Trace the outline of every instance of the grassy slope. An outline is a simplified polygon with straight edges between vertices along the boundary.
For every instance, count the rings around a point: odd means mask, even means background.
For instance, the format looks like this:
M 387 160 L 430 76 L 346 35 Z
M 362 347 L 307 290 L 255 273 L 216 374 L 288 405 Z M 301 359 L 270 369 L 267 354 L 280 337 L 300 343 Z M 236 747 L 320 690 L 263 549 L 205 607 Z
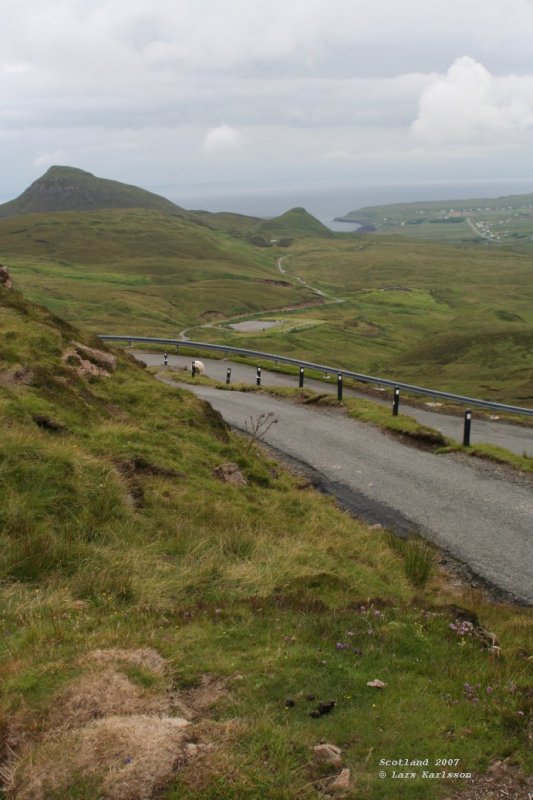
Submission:
M 358 777 L 353 797 L 377 800 L 444 797 L 461 782 L 392 782 L 377 777 L 380 757 L 459 758 L 462 771 L 484 771 L 492 759 L 506 757 L 528 771 L 528 677 L 524 649 L 531 616 L 528 612 L 487 603 L 473 593 L 460 598 L 434 579 L 425 590 L 415 590 L 405 577 L 402 559 L 382 532 L 369 531 L 312 491 L 297 489 L 297 482 L 226 431 L 218 416 L 188 393 L 163 386 L 123 355 L 112 378 L 79 379 L 59 358 L 71 338 L 92 341 L 13 292 L 0 291 L 0 417 L 3 433 L 0 449 L 1 508 L 0 513 L 1 734 L 22 755 L 9 797 L 22 797 L 24 783 L 42 763 L 46 798 L 94 800 L 102 776 L 96 767 L 91 780 L 67 770 L 53 792 L 49 784 L 57 773 L 42 739 L 62 714 L 61 694 L 91 670 L 82 657 L 95 649 L 152 647 L 168 659 L 167 688 L 180 691 L 197 684 L 205 673 L 225 680 L 229 694 L 218 705 L 208 731 L 216 746 L 211 763 L 186 766 L 161 797 L 199 799 L 315 798 L 314 782 L 324 773 L 309 761 L 309 748 L 323 737 L 343 747 L 345 763 Z M 449 601 L 470 606 L 501 639 L 502 658 L 492 659 L 473 636 L 459 636 L 448 627 L 458 614 Z M 225 460 L 238 463 L 249 482 L 246 488 L 217 482 L 211 470 Z M 337 699 L 335 712 L 318 720 L 309 718 L 308 692 L 322 699 Z M 62 435 L 36 426 L 34 415 L 44 415 L 67 427 Z M 158 689 L 141 669 L 126 676 L 141 682 L 146 695 Z M 369 689 L 365 684 L 376 677 L 389 684 L 383 691 Z M 287 695 L 297 699 L 293 710 L 284 708 Z M 80 698 L 80 709 L 97 701 Z M 464 683 L 474 686 L 475 703 Z M 25 370 L 19 382 L 12 374 Z
M 275 277 L 273 258 L 262 250 L 176 216 L 148 210 L 131 209 L 31 215 L 0 221 L 0 259 L 9 265 L 17 283 L 32 299 L 48 304 L 50 308 L 73 322 L 88 324 L 92 330 L 151 334 L 155 331 L 172 336 L 187 324 L 202 322 L 212 317 L 300 303 L 311 297 L 309 292 L 300 288 L 265 284 L 264 281 Z

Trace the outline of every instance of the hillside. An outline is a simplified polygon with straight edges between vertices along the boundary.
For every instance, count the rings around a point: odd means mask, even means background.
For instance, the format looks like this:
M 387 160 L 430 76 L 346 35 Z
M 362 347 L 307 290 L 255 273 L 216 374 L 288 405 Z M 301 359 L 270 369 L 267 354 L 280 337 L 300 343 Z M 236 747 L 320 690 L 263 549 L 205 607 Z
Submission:
M 153 210 L 131 209 L 108 209 L 91 212 L 69 212 L 25 215 L 0 220 L 0 262 L 9 265 L 19 285 L 32 299 L 45 304 L 71 321 L 89 326 L 91 330 L 174 336 L 187 325 L 200 323 L 238 313 L 254 312 L 280 306 L 296 306 L 314 298 L 310 291 L 287 282 L 283 285 L 276 284 L 275 257 L 267 251 L 172 214 Z
M 68 211 L 91 211 L 110 208 L 140 208 L 177 213 L 185 213 L 180 207 L 160 196 L 134 186 L 111 180 L 96 177 L 90 173 L 76 168 L 65 166 L 51 166 L 47 172 L 28 187 L 19 197 L 0 206 L 0 218 L 29 214 Z
M 259 235 L 269 238 L 291 237 L 292 238 L 309 237 L 334 238 L 334 233 L 304 209 L 305 208 L 296 207 L 279 216 L 264 221 L 258 225 L 255 232 Z
M 414 572 L 384 532 L 367 530 L 300 479 L 291 478 L 247 441 L 233 435 L 211 408 L 185 391 L 164 386 L 122 353 L 114 358 L 95 340 L 0 284 L 0 422 L 3 432 L 0 454 L 0 630 L 3 644 L 0 654 L 0 789 L 9 800 L 121 798 L 315 800 L 346 767 L 350 783 L 365 800 L 380 800 L 385 783 L 378 773 L 383 754 L 452 759 L 482 787 L 488 764 L 509 757 L 513 767 L 497 767 L 490 778 L 520 796 L 528 769 L 528 685 L 525 639 L 531 616 L 527 611 L 485 602 L 481 596 L 446 586 L 444 575 L 414 587 Z M 470 780 L 417 781 L 417 799 L 438 800 L 464 788 L 470 800 Z M 482 648 L 479 621 L 500 638 L 501 661 Z M 342 750 L 331 763 L 312 751 L 323 740 Z M 219 466 L 232 463 L 241 471 L 239 483 L 221 481 Z M 413 798 L 411 781 L 394 783 L 394 798 Z

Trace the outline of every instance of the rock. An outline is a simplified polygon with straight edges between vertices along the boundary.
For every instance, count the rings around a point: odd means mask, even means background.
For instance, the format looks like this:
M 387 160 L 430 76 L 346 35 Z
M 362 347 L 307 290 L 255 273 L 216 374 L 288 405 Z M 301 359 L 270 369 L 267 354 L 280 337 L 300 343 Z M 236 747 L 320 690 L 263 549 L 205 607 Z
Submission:
M 333 744 L 325 743 L 314 746 L 313 749 L 315 760 L 320 763 L 323 763 L 338 767 L 342 766 L 342 750 Z
M 242 474 L 237 464 L 229 462 L 216 467 L 213 471 L 213 475 L 224 482 L 236 485 L 247 485 L 247 481 Z
M 115 371 L 117 364 L 116 358 L 113 354 L 93 348 L 88 347 L 78 342 L 74 342 L 62 353 L 62 362 L 74 368 L 78 375 L 83 376 L 109 377 L 111 373 Z
M 343 768 L 340 773 L 327 787 L 328 791 L 334 794 L 341 794 L 350 790 L 350 770 L 347 768 Z
M 373 688 L 377 688 L 382 689 L 386 687 L 387 683 L 377 679 L 375 679 L 375 680 L 367 682 L 367 686 Z
M 113 372 L 116 370 L 117 360 L 113 354 L 105 351 L 89 347 L 73 340 L 72 344 L 79 355 L 83 358 L 88 360 L 95 365 L 104 369 L 108 372 Z
M 4 288 L 9 290 L 13 288 L 13 284 L 7 267 L 0 265 L 0 285 Z
M 379 524 L 380 523 L 376 523 L 371 525 L 370 524 L 369 530 L 384 530 L 383 525 Z

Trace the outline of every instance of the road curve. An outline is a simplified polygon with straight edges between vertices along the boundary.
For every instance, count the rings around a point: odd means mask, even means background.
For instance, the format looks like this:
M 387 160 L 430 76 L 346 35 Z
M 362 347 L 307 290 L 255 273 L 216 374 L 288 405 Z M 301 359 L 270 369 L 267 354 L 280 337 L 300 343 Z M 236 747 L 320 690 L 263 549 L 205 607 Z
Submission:
M 465 563 L 480 577 L 507 592 L 521 602 L 533 605 L 533 501 L 532 484 L 525 478 L 501 477 L 477 462 L 465 462 L 464 457 L 437 455 L 405 446 L 372 427 L 347 418 L 339 411 L 303 407 L 255 393 L 223 392 L 209 387 L 187 386 L 221 413 L 232 426 L 243 430 L 246 420 L 262 413 L 274 413 L 278 421 L 265 436 L 266 443 L 293 458 L 310 465 L 341 491 L 350 495 L 352 508 L 366 521 L 414 529 Z
M 502 421 L 492 421 L 484 417 L 479 417 L 474 410 L 472 425 L 472 444 L 481 443 L 498 445 L 518 454 L 533 457 L 533 427 L 525 427 L 506 423 Z M 408 405 L 402 402 L 400 410 L 424 424 L 442 432 L 447 438 L 462 442 L 463 432 L 463 418 Z M 227 368 L 231 366 L 233 383 L 241 382 L 255 384 L 256 371 L 254 367 L 226 360 L 202 358 L 208 376 L 220 381 L 225 381 Z M 266 386 L 297 386 L 297 377 L 264 369 L 262 369 L 262 383 Z M 138 359 L 151 366 L 162 366 L 162 354 L 133 349 L 129 351 Z M 319 392 L 329 391 L 336 392 L 335 376 L 331 375 L 329 389 L 327 382 L 305 379 L 305 385 Z M 170 353 L 168 357 L 169 366 L 175 368 L 190 368 L 192 356 Z M 391 407 L 391 394 L 384 392 L 384 399 L 372 396 L 372 401 Z M 343 396 L 350 397 L 358 396 L 368 399 L 368 395 L 345 387 Z

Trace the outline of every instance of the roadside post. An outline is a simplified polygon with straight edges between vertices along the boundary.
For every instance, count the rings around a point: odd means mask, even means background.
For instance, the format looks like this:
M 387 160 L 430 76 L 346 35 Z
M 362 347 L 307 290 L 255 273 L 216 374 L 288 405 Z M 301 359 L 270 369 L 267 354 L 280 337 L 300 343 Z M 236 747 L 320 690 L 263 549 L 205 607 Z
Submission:
M 472 414 L 471 410 L 466 410 L 464 416 L 464 425 L 463 442 L 463 446 L 469 447 L 471 443 L 471 428 Z
M 304 368 L 302 367 L 300 367 L 299 372 L 299 388 L 302 388 L 304 385 Z
M 394 392 L 393 404 L 393 408 L 392 412 L 393 416 L 398 416 L 399 407 L 400 399 L 400 391 L 399 387 L 395 387 Z
M 342 374 L 338 374 L 337 379 L 337 397 L 338 401 L 342 401 L 343 397 L 343 378 Z
M 261 367 L 259 366 L 257 367 L 256 378 L 256 385 L 259 386 L 261 385 Z
M 231 380 L 231 368 L 228 367 L 227 369 L 226 378 L 226 384 L 230 384 Z

